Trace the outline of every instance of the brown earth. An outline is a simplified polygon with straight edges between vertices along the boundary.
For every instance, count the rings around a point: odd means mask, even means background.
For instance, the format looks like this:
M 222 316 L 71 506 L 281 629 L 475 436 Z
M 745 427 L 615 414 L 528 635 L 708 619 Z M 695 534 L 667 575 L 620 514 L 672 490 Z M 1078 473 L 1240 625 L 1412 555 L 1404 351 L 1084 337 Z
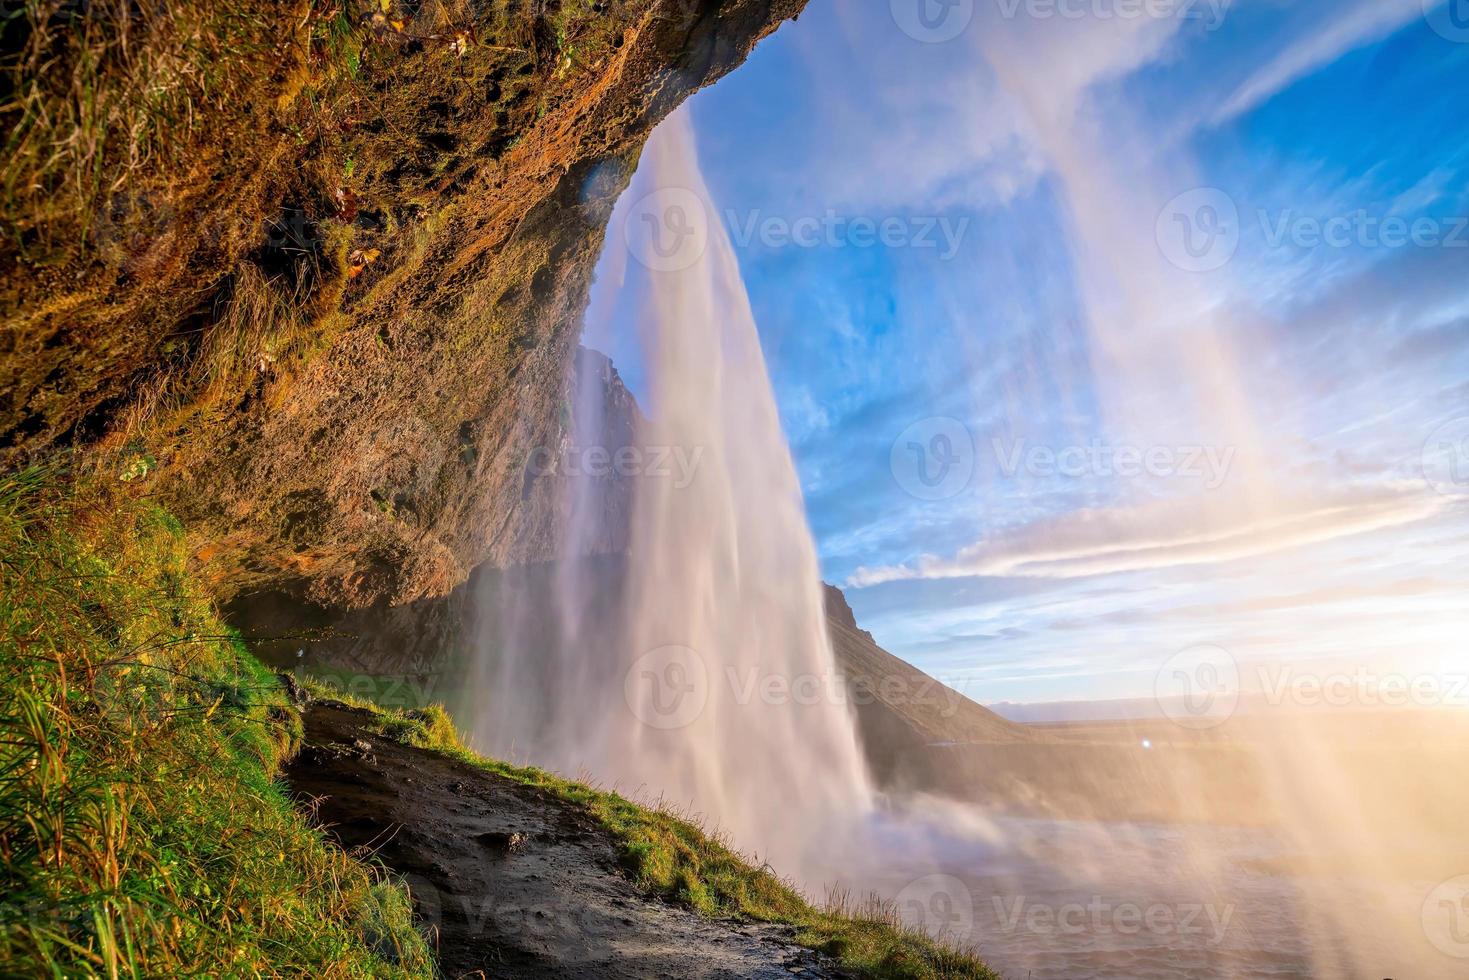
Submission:
M 346 849 L 372 854 L 409 883 L 418 919 L 436 936 L 440 965 L 446 977 L 555 978 L 774 980 L 835 978 L 845 976 L 816 954 L 791 942 L 792 927 L 697 917 L 693 912 L 644 897 L 619 869 L 613 840 L 591 816 L 548 794 L 440 754 L 398 744 L 363 729 L 368 714 L 333 702 L 316 702 L 305 711 L 306 746 L 285 774 L 292 790 Z
M 592 272 L 611 207 L 652 127 L 692 92 L 738 66 L 757 41 L 800 10 L 803 0 L 632 0 L 581 5 L 555 0 L 364 4 L 336 0 L 243 4 L 238 0 L 204 0 L 175 8 L 102 1 L 75 32 L 69 6 L 27 33 L 8 23 L 6 43 L 27 55 L 4 61 L 6 118 L 28 120 L 30 155 L 17 153 L 5 189 L 0 269 L 0 465 L 14 466 L 71 445 L 115 449 L 117 471 L 160 495 L 187 525 L 199 569 L 222 596 L 268 587 L 338 608 L 401 603 L 450 591 L 477 565 L 545 556 L 548 496 L 524 478 L 529 454 L 563 440 L 566 383 Z M 101 178 L 75 194 L 70 176 L 46 171 L 36 147 L 69 135 L 44 132 L 28 105 L 73 114 L 98 62 L 106 120 L 96 126 L 96 152 L 72 163 Z M 133 122 L 158 138 L 142 148 L 118 137 Z M 179 119 L 134 118 L 155 102 L 174 107 Z

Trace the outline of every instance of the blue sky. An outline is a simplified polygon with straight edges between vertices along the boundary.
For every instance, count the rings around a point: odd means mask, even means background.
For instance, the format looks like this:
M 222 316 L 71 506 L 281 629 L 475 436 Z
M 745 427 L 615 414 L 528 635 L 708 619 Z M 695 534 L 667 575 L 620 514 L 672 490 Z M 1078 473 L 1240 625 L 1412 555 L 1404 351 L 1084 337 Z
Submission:
M 1419 0 L 1115 4 L 1111 0 L 848 3 L 814 0 L 799 20 L 763 43 L 740 70 L 691 101 L 700 157 L 715 209 L 734 239 L 827 579 L 844 586 L 861 622 L 892 650 L 986 703 L 1146 697 L 1167 658 L 1194 643 L 1218 644 L 1243 663 L 1372 664 L 1385 671 L 1469 674 L 1469 421 L 1469 293 L 1469 116 L 1463 109 L 1469 41 L 1440 6 L 1426 16 Z M 905 5 L 962 18 L 929 30 Z M 638 369 L 613 341 L 613 352 L 637 388 Z

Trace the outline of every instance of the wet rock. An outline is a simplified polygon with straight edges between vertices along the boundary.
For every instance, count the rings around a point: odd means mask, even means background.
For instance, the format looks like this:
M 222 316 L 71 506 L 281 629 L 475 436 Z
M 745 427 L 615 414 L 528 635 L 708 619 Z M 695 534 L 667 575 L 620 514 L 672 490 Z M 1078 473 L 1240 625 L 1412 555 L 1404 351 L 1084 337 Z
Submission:
M 288 697 L 291 704 L 298 708 L 304 708 L 311 700 L 310 694 L 297 681 L 294 674 L 283 672 L 276 675 Z
M 480 844 L 493 851 L 500 853 L 510 853 L 523 847 L 528 841 L 527 835 L 519 832 L 503 832 L 495 831 L 480 834 L 475 838 Z
M 563 839 L 585 824 L 585 814 L 575 807 L 455 759 L 387 740 L 374 740 L 370 760 L 350 747 L 370 733 L 365 712 L 315 703 L 304 714 L 307 748 L 286 769 L 294 796 L 318 811 L 318 821 L 346 849 L 365 848 L 392 871 L 410 878 L 423 915 L 437 927 L 440 967 L 444 976 L 492 976 L 500 980 L 592 980 L 719 980 L 800 976 L 814 980 L 842 978 L 825 958 L 772 939 L 781 927 L 736 920 L 706 920 L 690 910 L 644 896 L 623 872 L 606 868 L 615 855 L 615 843 L 605 831 L 577 843 Z M 465 816 L 453 816 L 445 786 L 462 781 L 475 804 Z M 519 848 L 514 860 L 499 858 Z

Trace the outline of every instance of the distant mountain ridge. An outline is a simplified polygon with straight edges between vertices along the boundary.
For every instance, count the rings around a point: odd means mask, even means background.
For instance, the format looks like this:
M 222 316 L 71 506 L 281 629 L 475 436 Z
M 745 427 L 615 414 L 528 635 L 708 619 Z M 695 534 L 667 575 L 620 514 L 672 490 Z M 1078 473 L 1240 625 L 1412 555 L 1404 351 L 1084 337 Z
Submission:
M 1032 742 L 1037 736 L 1027 727 L 1005 719 L 877 645 L 871 633 L 860 628 L 843 592 L 835 586 L 824 584 L 828 632 L 837 669 L 846 675 L 859 731 L 870 769 L 879 782 L 892 782 L 900 777 L 905 757 L 935 745 Z

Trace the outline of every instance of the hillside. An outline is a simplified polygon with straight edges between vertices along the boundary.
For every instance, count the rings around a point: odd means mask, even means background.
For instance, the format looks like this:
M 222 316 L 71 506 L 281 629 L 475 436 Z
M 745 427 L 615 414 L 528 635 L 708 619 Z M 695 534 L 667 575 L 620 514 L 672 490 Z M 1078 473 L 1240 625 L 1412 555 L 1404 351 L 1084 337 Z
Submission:
M 646 810 L 616 795 L 477 756 L 462 747 L 441 712 L 401 712 L 328 700 L 312 703 L 305 713 L 306 749 L 287 774 L 294 792 L 318 807 L 334 838 L 349 848 L 371 847 L 378 858 L 408 879 L 421 921 L 436 934 L 440 968 L 449 975 L 473 975 L 478 969 L 499 978 L 602 977 L 635 980 L 651 976 L 726 978 L 994 978 L 986 967 L 897 924 L 896 910 L 878 901 L 817 910 L 765 867 L 755 869 L 677 812 Z
M 535 633 L 541 643 L 557 643 L 559 563 L 546 562 L 501 569 L 483 565 L 466 583 L 446 596 L 400 606 L 343 612 L 303 603 L 281 594 L 254 596 L 230 606 L 230 620 L 242 629 L 257 653 L 281 669 L 299 669 L 345 688 L 410 706 L 430 700 L 445 700 L 466 725 L 472 722 L 476 708 L 468 679 L 478 658 L 495 656 L 496 618 L 512 608 L 521 629 Z M 870 635 L 858 627 L 841 591 L 828 584 L 825 588 L 828 633 L 837 670 L 844 676 L 868 767 L 878 782 L 911 785 L 917 773 L 927 771 L 927 749 L 951 745 L 1032 743 L 1049 739 L 1033 728 L 1008 721 L 878 646 Z M 601 583 L 597 590 L 581 597 L 582 604 L 605 618 L 617 615 L 617 594 L 625 577 L 620 552 L 615 548 L 587 560 L 579 581 Z M 609 481 L 609 491 L 619 502 L 626 488 Z
M 901 778 L 901 767 L 928 746 L 979 743 L 1026 743 L 1039 739 L 1034 730 L 1004 719 L 878 646 L 869 632 L 860 629 L 842 591 L 832 585 L 825 585 L 828 631 L 838 668 L 848 676 L 865 755 L 874 774 L 882 782 L 912 782 Z
M 684 818 L 536 771 L 505 765 L 466 752 L 442 708 L 397 712 L 316 700 L 292 681 L 273 675 L 248 653 L 186 570 L 183 529 L 169 513 L 118 491 L 109 474 L 30 469 L 0 482 L 0 772 L 0 968 L 4 976 L 247 976 L 434 977 L 485 968 L 497 976 L 720 976 L 993 977 L 981 963 L 898 926 L 893 909 L 877 904 L 816 908 L 764 868 L 755 868 Z

